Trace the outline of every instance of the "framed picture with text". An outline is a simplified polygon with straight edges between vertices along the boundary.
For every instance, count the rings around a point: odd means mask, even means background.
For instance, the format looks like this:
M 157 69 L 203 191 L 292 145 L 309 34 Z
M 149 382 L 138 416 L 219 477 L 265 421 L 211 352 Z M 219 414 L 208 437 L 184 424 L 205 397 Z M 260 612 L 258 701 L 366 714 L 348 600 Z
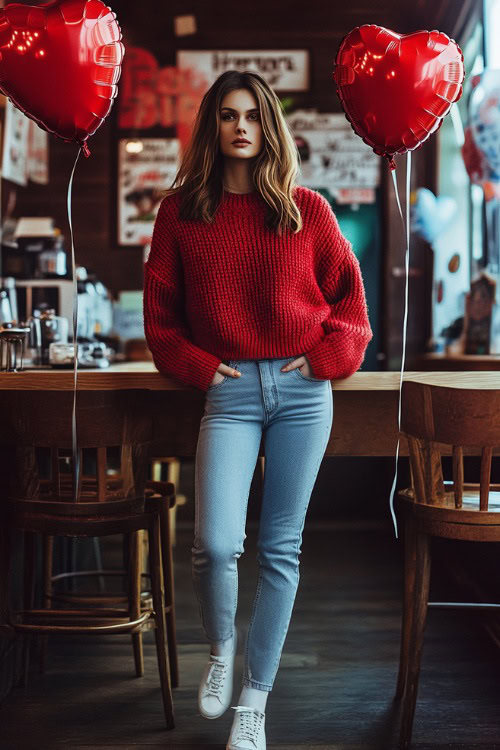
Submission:
M 158 209 L 162 199 L 164 190 L 171 186 L 175 177 L 179 163 L 179 142 L 177 138 L 120 138 L 118 143 L 117 186 L 117 245 L 122 246 L 143 246 L 148 244 L 151 238 Z

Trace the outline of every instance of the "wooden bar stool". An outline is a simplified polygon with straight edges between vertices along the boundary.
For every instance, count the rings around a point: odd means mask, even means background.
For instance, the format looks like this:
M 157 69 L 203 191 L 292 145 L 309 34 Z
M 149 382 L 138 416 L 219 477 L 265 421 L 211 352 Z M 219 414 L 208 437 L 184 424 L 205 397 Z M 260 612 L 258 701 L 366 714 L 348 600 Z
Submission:
M 168 652 L 172 689 L 179 687 L 179 672 L 177 648 L 174 579 L 174 573 L 172 549 L 172 536 L 170 531 L 171 513 L 176 503 L 175 485 L 166 481 L 146 480 L 145 499 L 148 508 L 157 503 L 160 520 L 160 536 L 161 542 Z M 126 596 L 98 591 L 72 593 L 56 591 L 55 587 L 68 581 L 68 579 L 123 577 L 127 575 L 127 570 L 108 570 L 101 567 L 91 570 L 66 571 L 53 576 L 53 537 L 43 534 L 43 596 L 44 606 L 50 607 L 53 602 L 107 606 L 111 606 L 129 601 L 130 593 Z M 146 571 L 146 566 L 149 555 L 149 538 L 140 529 L 137 533 L 137 551 L 140 567 L 140 596 L 141 608 L 152 608 L 151 573 Z M 142 632 L 132 634 L 132 641 L 136 671 L 136 676 L 141 677 L 144 673 L 143 641 Z M 47 648 L 47 637 L 42 639 L 40 650 L 40 673 L 45 671 Z M 123 477 L 116 475 L 107 480 L 108 487 L 116 489 L 123 484 Z M 71 474 L 66 474 L 60 481 L 70 489 Z M 41 492 L 46 491 L 52 480 L 41 480 Z M 127 558 L 130 557 L 130 537 L 125 536 Z M 142 590 L 142 579 L 149 579 L 150 589 Z M 91 486 L 95 478 L 91 477 L 84 477 L 84 482 Z
M 402 749 L 410 746 L 417 694 L 427 607 L 481 609 L 500 608 L 500 604 L 448 603 L 428 602 L 431 563 L 430 544 L 431 537 L 483 542 L 500 542 L 500 485 L 491 484 L 492 453 L 500 452 L 500 389 L 482 390 L 452 388 L 405 381 L 402 390 L 402 432 L 408 439 L 412 480 L 412 486 L 398 493 L 398 505 L 405 517 L 405 560 L 403 610 L 400 661 L 396 697 L 402 697 L 402 716 L 399 742 Z M 471 453 L 481 453 L 480 483 L 464 482 L 464 447 Z M 443 446 L 452 446 L 452 480 L 443 479 L 442 456 Z
M 163 573 L 165 592 L 165 608 L 168 651 L 172 688 L 179 687 L 179 673 L 176 637 L 176 628 L 174 578 L 171 536 L 169 526 L 171 509 L 175 506 L 176 498 L 174 486 L 171 482 L 147 480 L 145 494 L 146 503 L 149 507 L 154 502 L 161 501 L 159 506 Z M 43 534 L 43 591 L 44 605 L 48 608 L 53 601 L 91 605 L 110 606 L 128 601 L 128 596 L 110 594 L 98 591 L 73 593 L 67 592 L 56 592 L 54 586 L 73 578 L 81 579 L 87 577 L 122 577 L 126 575 L 125 570 L 107 570 L 100 567 L 93 570 L 70 571 L 52 575 L 53 537 Z M 141 570 L 141 584 L 143 578 L 151 579 L 150 572 L 146 572 L 146 562 L 149 556 L 148 549 L 148 537 L 140 530 L 137 535 L 138 554 L 140 558 Z M 142 631 L 132 635 L 132 640 L 137 677 L 144 676 L 144 666 Z M 141 607 L 152 608 L 152 589 L 141 591 Z M 47 641 L 45 637 L 41 643 L 40 660 L 40 672 L 45 671 Z
M 72 448 L 72 392 L 14 392 L 7 393 L 0 402 L 3 423 L 15 447 L 15 466 L 10 474 L 0 503 L 2 543 L 0 578 L 0 627 L 5 634 L 23 633 L 25 644 L 25 665 L 29 654 L 29 640 L 33 635 L 64 634 L 131 634 L 137 645 L 143 630 L 154 629 L 159 673 L 167 729 L 175 727 L 167 636 L 162 555 L 161 516 L 168 518 L 170 499 L 175 489 L 171 483 L 155 486 L 146 501 L 146 480 L 152 437 L 152 423 L 147 392 L 109 391 L 102 392 L 80 391 L 77 395 L 76 421 L 78 450 L 96 452 L 96 477 L 86 477 L 81 470 L 77 499 L 73 494 L 72 480 L 61 479 L 58 453 Z M 35 534 L 51 537 L 95 537 L 124 534 L 129 536 L 127 607 L 52 608 L 50 597 L 43 593 L 44 608 L 34 608 L 35 570 Z M 25 540 L 24 609 L 12 611 L 9 594 L 9 532 L 14 529 L 22 530 Z M 152 608 L 141 602 L 141 547 L 138 536 L 145 530 L 149 538 L 149 573 L 151 578 Z M 36 452 L 40 448 L 50 448 L 53 463 L 52 472 L 49 482 L 41 482 Z M 120 448 L 120 482 L 108 481 L 106 454 L 111 446 Z M 47 557 L 44 564 L 46 577 L 50 573 Z

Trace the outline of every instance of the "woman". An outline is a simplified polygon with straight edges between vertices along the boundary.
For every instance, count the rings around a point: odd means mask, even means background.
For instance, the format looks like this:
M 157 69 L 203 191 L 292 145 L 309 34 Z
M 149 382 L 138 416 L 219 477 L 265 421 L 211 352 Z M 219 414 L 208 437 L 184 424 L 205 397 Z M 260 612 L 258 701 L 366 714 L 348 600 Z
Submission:
M 261 76 L 252 72 L 226 71 L 215 82 L 202 99 L 189 145 L 173 185 L 161 203 L 145 268 L 144 305 L 145 335 L 157 369 L 206 392 L 195 463 L 195 530 L 192 558 L 193 579 L 203 626 L 211 648 L 198 691 L 199 712 L 207 718 L 220 717 L 231 704 L 237 636 L 235 625 L 238 587 L 237 558 L 243 553 L 248 496 L 262 438 L 265 442 L 266 461 L 258 546 L 260 572 L 245 648 L 243 680 L 227 748 L 265 750 L 265 705 L 278 668 L 299 582 L 299 554 L 308 503 L 331 432 L 333 409 L 331 379 L 348 377 L 359 368 L 372 335 L 359 264 L 326 199 L 317 192 L 295 184 L 299 166 L 297 148 L 275 93 Z

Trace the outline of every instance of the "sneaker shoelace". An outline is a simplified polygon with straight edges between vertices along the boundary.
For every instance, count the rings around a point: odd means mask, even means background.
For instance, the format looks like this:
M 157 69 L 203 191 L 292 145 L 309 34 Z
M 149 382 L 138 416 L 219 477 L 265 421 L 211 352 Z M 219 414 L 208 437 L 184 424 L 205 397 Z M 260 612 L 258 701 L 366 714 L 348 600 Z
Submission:
M 212 694 L 218 697 L 222 689 L 224 676 L 227 669 L 227 663 L 213 662 L 210 668 L 207 680 L 207 687 L 206 689 L 208 694 Z
M 246 740 L 252 741 L 257 748 L 257 740 L 261 725 L 264 717 L 263 713 L 257 713 L 255 709 L 245 706 L 233 706 L 232 709 L 234 709 L 239 717 L 236 736 L 233 741 Z

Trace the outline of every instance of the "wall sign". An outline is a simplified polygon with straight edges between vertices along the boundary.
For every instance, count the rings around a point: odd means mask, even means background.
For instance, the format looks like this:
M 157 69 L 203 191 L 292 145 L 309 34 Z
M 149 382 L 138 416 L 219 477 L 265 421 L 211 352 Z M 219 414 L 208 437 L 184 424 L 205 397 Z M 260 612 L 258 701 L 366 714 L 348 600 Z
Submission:
M 181 69 L 187 68 L 201 73 L 208 79 L 209 87 L 223 73 L 228 70 L 252 71 L 260 74 L 275 91 L 305 91 L 309 89 L 309 51 L 301 49 L 291 50 L 219 50 L 187 51 L 181 50 L 177 52 L 177 67 Z

